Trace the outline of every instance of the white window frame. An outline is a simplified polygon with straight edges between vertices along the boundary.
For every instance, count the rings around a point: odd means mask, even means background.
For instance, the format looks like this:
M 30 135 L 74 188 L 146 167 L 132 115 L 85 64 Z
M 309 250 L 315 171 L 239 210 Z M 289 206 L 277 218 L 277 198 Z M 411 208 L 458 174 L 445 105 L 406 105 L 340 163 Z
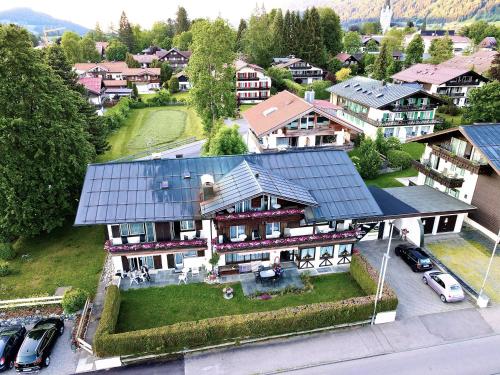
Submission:
M 237 240 L 241 239 L 238 237 L 243 234 L 246 234 L 246 229 L 245 225 L 237 225 L 235 226 L 230 226 L 229 235 L 230 233 L 230 239 L 233 240 Z M 236 236 L 233 236 L 233 227 L 236 232 L 235 233 Z
M 181 221 L 180 222 L 180 230 L 183 231 L 191 231 L 195 230 L 196 227 L 195 222 L 194 220 L 183 220 Z
M 276 231 L 281 232 L 280 229 L 280 222 L 272 222 L 270 223 L 266 223 L 266 236 L 273 235 L 274 232 Z M 270 228 L 270 232 L 269 230 Z

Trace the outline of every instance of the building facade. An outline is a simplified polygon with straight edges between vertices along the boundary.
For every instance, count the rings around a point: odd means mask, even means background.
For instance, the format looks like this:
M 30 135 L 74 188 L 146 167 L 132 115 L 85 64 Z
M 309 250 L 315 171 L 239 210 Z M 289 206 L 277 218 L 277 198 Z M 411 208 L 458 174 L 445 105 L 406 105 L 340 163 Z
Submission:
M 320 67 L 315 67 L 309 63 L 303 60 L 292 55 L 282 58 L 274 58 L 273 63 L 276 67 L 287 69 L 291 72 L 293 80 L 298 83 L 303 84 L 309 84 L 315 81 L 323 79 L 323 71 Z
M 426 55 L 429 51 L 431 44 L 434 39 L 441 38 L 447 36 L 451 39 L 453 46 L 453 51 L 454 55 L 462 55 L 466 51 L 471 51 L 474 45 L 472 41 L 468 37 L 460 35 L 455 35 L 454 30 L 426 30 L 411 34 L 405 35 L 404 44 L 405 49 L 417 33 L 421 34 L 424 44 L 424 52 Z
M 386 83 L 372 79 L 358 76 L 337 84 L 328 89 L 331 93 L 330 103 L 341 108 L 337 111 L 337 117 L 349 124 L 361 130 L 368 137 L 375 139 L 378 129 L 381 129 L 385 137 L 395 136 L 404 142 L 409 138 L 419 135 L 432 133 L 435 125 L 443 122 L 435 117 L 436 107 L 443 102 L 438 98 L 413 85 L 398 85 Z
M 236 76 L 236 94 L 238 103 L 245 104 L 259 103 L 268 99 L 271 95 L 271 78 L 266 75 L 264 69 L 256 65 L 247 63 L 242 60 L 238 60 L 235 62 Z

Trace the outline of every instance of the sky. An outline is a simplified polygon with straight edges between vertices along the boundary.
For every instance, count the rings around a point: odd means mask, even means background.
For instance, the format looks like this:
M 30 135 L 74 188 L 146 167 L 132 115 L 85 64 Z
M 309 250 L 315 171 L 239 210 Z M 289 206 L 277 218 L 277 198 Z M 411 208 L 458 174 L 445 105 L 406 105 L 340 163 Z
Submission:
M 175 19 L 175 13 L 179 5 L 185 6 L 190 19 L 207 17 L 212 18 L 221 17 L 230 21 L 236 27 L 240 18 L 248 18 L 256 6 L 256 2 L 251 0 L 150 0 L 146 1 L 134 0 L 87 0 L 83 1 L 65 0 L 0 0 L 0 10 L 21 7 L 27 7 L 50 15 L 56 18 L 68 20 L 89 28 L 94 28 L 97 21 L 105 31 L 112 22 L 116 27 L 122 10 L 125 11 L 131 23 L 138 24 L 145 28 L 149 28 L 155 21 L 165 20 L 170 17 Z M 269 9 L 281 7 L 286 8 L 297 0 L 265 0 L 265 8 Z M 260 5 L 264 0 L 259 0 Z

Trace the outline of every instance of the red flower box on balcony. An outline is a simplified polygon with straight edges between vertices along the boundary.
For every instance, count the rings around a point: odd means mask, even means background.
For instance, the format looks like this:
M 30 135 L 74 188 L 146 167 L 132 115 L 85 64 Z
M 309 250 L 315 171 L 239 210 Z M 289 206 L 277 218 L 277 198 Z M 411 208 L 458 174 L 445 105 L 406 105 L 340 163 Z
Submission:
M 154 242 L 147 242 L 145 243 L 131 244 L 113 245 L 111 241 L 109 240 L 105 242 L 104 249 L 112 253 L 119 252 L 137 251 L 146 250 L 164 250 L 180 248 L 205 247 L 207 246 L 207 239 L 193 239 L 191 240 L 178 240 L 174 241 Z
M 222 215 L 217 215 L 214 219 L 221 222 L 228 221 L 246 219 L 270 218 L 294 215 L 300 215 L 304 213 L 304 209 L 294 208 L 288 209 L 283 209 L 260 211 L 254 211 L 238 213 L 234 213 Z

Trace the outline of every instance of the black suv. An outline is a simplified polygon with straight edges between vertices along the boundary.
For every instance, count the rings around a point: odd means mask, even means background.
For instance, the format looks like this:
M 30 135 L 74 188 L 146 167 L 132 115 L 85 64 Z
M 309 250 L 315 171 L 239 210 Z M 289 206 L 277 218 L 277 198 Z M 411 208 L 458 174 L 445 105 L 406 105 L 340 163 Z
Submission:
M 20 326 L 12 326 L 8 327 L 0 328 L 0 371 L 7 370 L 13 368 L 17 353 L 26 333 L 26 330 L 24 326 L 18 325 Z
M 433 267 L 432 262 L 425 252 L 420 248 L 413 245 L 403 244 L 396 246 L 395 251 L 396 256 L 400 256 L 412 269 L 414 272 L 425 271 L 430 271 Z

